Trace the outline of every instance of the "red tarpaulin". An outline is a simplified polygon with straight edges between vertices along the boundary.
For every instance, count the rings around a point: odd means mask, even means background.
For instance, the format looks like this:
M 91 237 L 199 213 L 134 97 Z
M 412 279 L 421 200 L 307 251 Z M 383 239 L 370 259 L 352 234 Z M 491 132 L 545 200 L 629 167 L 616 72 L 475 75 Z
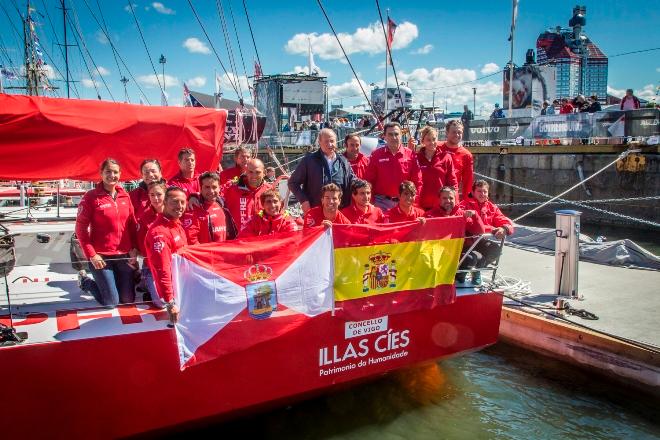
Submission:
M 116 158 L 122 166 L 121 180 L 140 179 L 139 164 L 146 158 L 156 158 L 161 162 L 164 177 L 169 178 L 178 172 L 177 153 L 182 147 L 192 148 L 196 153 L 198 171 L 216 169 L 221 158 L 227 114 L 225 110 L 185 107 L 158 107 L 99 101 L 66 99 L 0 94 L 0 179 L 33 180 L 47 180 L 65 178 L 79 180 L 100 180 L 99 166 L 106 157 Z

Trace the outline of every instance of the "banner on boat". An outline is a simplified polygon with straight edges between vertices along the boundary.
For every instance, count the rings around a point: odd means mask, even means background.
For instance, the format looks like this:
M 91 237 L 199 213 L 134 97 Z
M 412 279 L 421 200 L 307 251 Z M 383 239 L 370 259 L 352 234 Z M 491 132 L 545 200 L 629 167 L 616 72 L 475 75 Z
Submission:
M 455 300 L 454 277 L 463 243 L 465 221 L 461 216 L 442 219 L 429 219 L 424 225 L 417 223 L 382 225 L 335 225 L 330 229 L 312 228 L 293 234 L 278 234 L 266 239 L 259 237 L 216 244 L 212 243 L 183 248 L 173 259 L 173 276 L 181 316 L 176 326 L 181 369 L 260 344 L 297 329 L 314 317 L 335 310 L 338 319 L 356 320 L 408 312 L 451 303 Z

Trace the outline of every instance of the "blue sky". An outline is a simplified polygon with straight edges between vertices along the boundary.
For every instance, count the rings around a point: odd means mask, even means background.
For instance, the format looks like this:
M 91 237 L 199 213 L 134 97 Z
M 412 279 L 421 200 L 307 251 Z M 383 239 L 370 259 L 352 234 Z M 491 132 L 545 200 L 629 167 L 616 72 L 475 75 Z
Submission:
M 501 101 L 501 74 L 496 75 L 468 84 L 452 86 L 500 70 L 509 58 L 508 34 L 511 17 L 511 0 L 460 2 L 389 2 L 382 0 L 381 9 L 390 8 L 390 15 L 399 25 L 395 38 L 393 56 L 400 81 L 407 81 L 415 96 L 415 103 L 431 104 L 435 90 L 435 106 L 447 106 L 450 111 L 461 109 L 463 104 L 472 102 L 472 88 L 477 87 L 477 111 L 489 112 L 493 104 Z M 328 77 L 332 104 L 361 104 L 358 85 L 337 49 L 329 28 L 315 1 L 278 2 L 246 0 L 264 73 L 269 74 L 300 71 L 307 66 L 307 40 L 312 40 L 315 63 Z M 161 52 L 167 59 L 165 66 L 167 89 L 171 105 L 181 105 L 183 81 L 193 90 L 214 93 L 214 69 L 224 76 L 222 88 L 226 97 L 236 97 L 186 0 L 164 0 L 157 2 L 133 0 L 133 5 L 158 74 L 162 66 L 157 62 Z M 655 1 L 640 0 L 633 2 L 601 0 L 579 2 L 587 6 L 586 34 L 608 55 L 658 47 L 660 42 L 660 9 Z M 342 33 L 351 60 L 365 85 L 384 82 L 384 45 L 375 2 L 355 2 L 325 0 L 324 4 L 337 31 Z M 103 99 L 124 100 L 123 88 L 110 46 L 86 7 L 87 2 L 98 15 L 97 0 L 67 0 L 67 6 L 74 8 L 87 47 L 100 73 L 88 62 L 94 74 L 90 76 L 76 47 L 70 48 L 71 70 L 79 95 L 86 98 L 96 97 L 95 82 Z M 126 1 L 99 0 L 111 38 L 135 79 L 127 84 L 130 101 L 139 102 L 138 81 L 150 103 L 158 103 L 160 94 L 154 75 Z M 538 34 L 547 28 L 567 24 L 576 1 L 556 0 L 552 2 L 520 0 L 514 61 L 522 65 L 526 49 L 534 47 Z M 660 50 L 609 59 L 609 86 L 615 95 L 629 86 L 646 99 L 654 97 L 660 75 Z M 53 21 L 58 39 L 62 39 L 62 17 L 56 0 L 32 0 L 38 23 L 37 31 L 43 47 L 62 72 L 64 64 L 47 16 Z M 16 6 L 25 10 L 25 0 L 3 0 L 0 13 L 0 65 L 21 64 L 22 49 L 7 17 L 21 31 Z M 231 71 L 215 1 L 192 1 L 223 63 Z M 255 56 L 241 0 L 222 0 L 226 14 L 231 3 L 248 75 L 252 75 Z M 245 88 L 247 83 L 231 19 L 227 17 L 239 79 Z M 52 73 L 62 95 L 64 87 L 56 71 Z M 101 82 L 101 77 L 108 85 L 110 93 Z M 128 77 L 126 70 L 121 64 L 122 73 Z

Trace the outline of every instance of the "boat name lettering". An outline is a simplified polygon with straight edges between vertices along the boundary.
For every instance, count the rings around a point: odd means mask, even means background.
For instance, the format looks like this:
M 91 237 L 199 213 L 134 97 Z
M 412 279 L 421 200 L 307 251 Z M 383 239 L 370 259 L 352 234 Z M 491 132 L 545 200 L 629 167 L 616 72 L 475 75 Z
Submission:
M 369 338 L 364 338 L 357 341 L 348 342 L 345 346 L 335 345 L 328 347 L 323 347 L 319 349 L 319 366 L 322 367 L 368 356 L 372 349 L 377 353 L 383 353 L 400 349 L 407 347 L 410 342 L 410 330 L 396 331 L 390 329 L 386 333 L 379 336 L 371 342 Z

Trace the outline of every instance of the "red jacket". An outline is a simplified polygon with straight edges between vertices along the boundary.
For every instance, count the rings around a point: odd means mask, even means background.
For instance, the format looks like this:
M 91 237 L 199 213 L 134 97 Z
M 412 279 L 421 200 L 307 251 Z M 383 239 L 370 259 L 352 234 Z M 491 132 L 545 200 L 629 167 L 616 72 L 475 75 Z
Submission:
M 385 222 L 385 218 L 381 209 L 371 204 L 367 205 L 367 211 L 363 213 L 353 203 L 340 211 L 352 224 L 376 224 Z
M 425 212 L 424 210 L 414 206 L 411 209 L 410 214 L 406 214 L 400 209 L 399 204 L 386 212 L 385 215 L 387 222 L 392 223 L 412 221 L 416 220 L 420 217 L 425 217 Z
M 191 211 L 186 211 L 181 222 L 186 234 L 188 244 L 193 244 L 215 242 L 223 242 L 227 240 L 227 224 L 225 214 L 223 209 L 216 201 L 208 202 L 205 201 L 203 206 L 197 206 Z
M 156 286 L 156 290 L 160 297 L 166 302 L 171 301 L 174 297 L 174 293 L 172 285 L 171 268 L 172 255 L 187 244 L 185 233 L 179 221 L 170 219 L 160 213 L 148 230 L 145 239 L 146 256 L 148 260 L 148 265 L 150 269 Z
M 461 200 L 466 198 L 471 191 L 474 178 L 474 168 L 473 157 L 470 151 L 463 146 L 459 146 L 456 148 L 449 148 L 446 143 L 442 145 L 442 149 L 451 155 L 459 192 L 461 196 Z
M 243 172 L 241 168 L 239 166 L 235 166 L 224 170 L 220 173 L 220 184 L 222 185 L 236 178 L 241 176 Z
M 369 163 L 369 158 L 362 153 L 358 153 L 356 159 L 352 161 L 347 158 L 348 161 L 356 177 L 363 180 L 365 179 L 367 167 Z
M 136 219 L 139 219 L 143 213 L 147 211 L 150 207 L 150 202 L 146 185 L 142 182 L 140 182 L 139 186 L 129 192 L 129 196 L 133 207 Z
M 560 114 L 569 114 L 574 112 L 574 106 L 570 103 L 565 103 L 567 104 L 563 104 L 560 108 Z
M 484 224 L 485 232 L 491 232 L 494 228 L 505 227 L 507 236 L 513 234 L 514 228 L 512 221 L 502 213 L 500 209 L 493 203 L 489 199 L 482 204 L 479 203 L 476 198 L 470 197 L 460 202 L 460 207 L 464 210 L 475 210 Z
M 271 235 L 280 232 L 293 232 L 299 229 L 298 228 L 296 223 L 287 211 L 276 216 L 272 217 L 268 215 L 262 210 L 251 218 L 240 232 L 237 238 L 242 238 L 256 236 L 262 236 Z
M 479 215 L 473 215 L 475 216 L 465 218 L 466 222 L 466 235 L 479 235 L 485 233 L 484 225 Z M 426 213 L 426 217 L 433 217 L 464 216 L 464 211 L 457 204 L 451 212 L 452 213 L 447 214 L 445 210 L 440 207 L 437 207 L 431 210 Z
M 144 241 L 149 228 L 158 217 L 158 213 L 151 206 L 146 210 L 145 210 L 139 218 L 137 222 L 137 232 L 136 234 L 137 248 L 142 256 L 146 256 L 146 250 Z
M 409 180 L 417 187 L 418 193 L 421 193 L 422 187 L 422 177 L 416 155 L 412 150 L 400 144 L 398 151 L 393 155 L 387 146 L 380 147 L 373 152 L 370 157 L 366 172 L 365 179 L 372 184 L 372 190 L 375 195 L 382 195 L 394 198 L 398 198 L 399 192 L 399 186 L 402 181 Z
M 422 148 L 417 154 L 417 158 L 421 169 L 423 185 L 422 191 L 419 197 L 419 206 L 425 209 L 431 209 L 437 205 L 438 195 L 438 191 L 445 186 L 451 186 L 458 190 L 458 183 L 453 164 L 452 155 L 443 150 L 438 142 L 433 156 L 430 162 L 425 155 L 425 148 Z
M 96 188 L 89 191 L 83 196 L 78 208 L 75 231 L 85 256 L 89 259 L 98 253 L 102 255 L 113 255 L 124 254 L 136 247 L 136 232 L 137 228 L 132 205 L 128 193 L 119 185 L 115 186 L 117 192 L 115 200 L 103 187 L 103 183 L 98 183 Z
M 303 220 L 304 222 L 304 228 L 318 226 L 320 226 L 325 218 L 323 212 L 322 206 L 318 206 L 310 209 L 305 215 Z M 332 224 L 351 224 L 350 220 L 339 211 L 338 210 L 336 216 Z
M 261 186 L 254 188 L 248 187 L 246 176 L 241 176 L 236 182 L 227 187 L 224 193 L 225 205 L 229 210 L 235 224 L 240 232 L 251 218 L 263 208 L 259 199 L 261 193 L 272 188 L 272 186 L 264 181 Z
M 179 172 L 167 182 L 168 187 L 176 186 L 181 188 L 185 192 L 187 197 L 201 193 L 200 192 L 199 174 L 195 174 L 192 178 L 186 178 L 182 176 L 181 172 Z

